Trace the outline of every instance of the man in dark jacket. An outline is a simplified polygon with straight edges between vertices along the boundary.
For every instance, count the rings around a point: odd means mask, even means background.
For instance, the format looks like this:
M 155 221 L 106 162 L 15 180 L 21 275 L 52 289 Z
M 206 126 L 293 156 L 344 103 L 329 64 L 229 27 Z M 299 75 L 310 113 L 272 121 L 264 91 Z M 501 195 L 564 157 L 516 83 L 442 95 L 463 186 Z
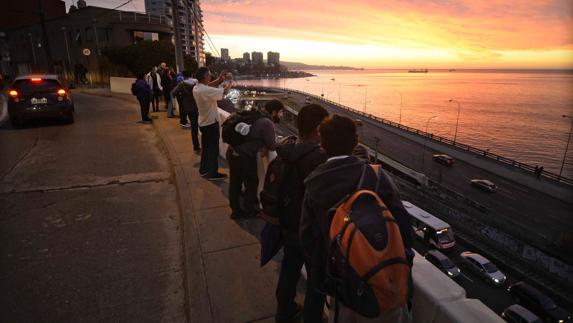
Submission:
M 135 83 L 135 94 L 137 98 L 140 105 L 140 109 L 141 113 L 142 123 L 148 124 L 152 122 L 148 115 L 149 114 L 149 110 L 151 95 L 151 90 L 148 84 L 144 79 L 144 74 L 140 72 L 137 76 L 137 79 Z
M 268 151 L 272 151 L 276 150 L 276 137 L 274 123 L 279 123 L 282 115 L 283 105 L 279 100 L 272 100 L 267 102 L 261 112 L 263 116 L 255 121 L 250 128 L 247 141 L 236 147 L 229 146 L 226 154 L 229 165 L 230 176 L 229 183 L 229 203 L 232 211 L 231 218 L 252 217 L 257 216 L 259 212 L 259 204 L 257 194 L 258 184 L 259 182 L 257 172 L 257 160 L 256 156 L 259 151 L 264 148 Z M 243 185 L 245 186 L 245 191 L 243 203 L 243 208 L 241 208 L 240 201 L 240 197 Z
M 180 124 L 182 127 L 186 128 L 189 116 L 193 146 L 196 153 L 199 153 L 201 149 L 200 147 L 198 135 L 198 111 L 197 104 L 193 96 L 193 87 L 197 84 L 197 80 L 192 78 L 192 73 L 189 71 L 183 71 L 182 73 L 184 80 L 176 85 L 173 89 L 171 93 L 172 96 L 177 98 L 179 104 Z
M 325 152 L 320 148 L 318 130 L 320 123 L 328 116 L 328 112 L 321 106 L 316 104 L 312 104 L 303 107 L 299 112 L 297 118 L 297 125 L 299 137 L 297 142 L 277 146 L 277 155 L 290 163 L 294 168 L 290 174 L 292 183 L 289 187 L 295 187 L 289 191 L 290 201 L 285 209 L 281 210 L 280 219 L 280 224 L 283 237 L 284 253 L 276 294 L 278 304 L 276 316 L 276 322 L 290 322 L 301 310 L 300 306 L 295 303 L 296 289 L 304 259 L 300 244 L 299 233 L 300 216 L 305 189 L 303 181 L 317 166 L 325 162 L 327 157 Z M 322 310 L 325 298 L 310 284 L 307 285 L 303 316 L 303 322 L 313 322 L 322 318 Z M 305 265 L 308 271 L 309 264 Z
M 328 156 L 327 162 L 317 167 L 305 180 L 306 191 L 302 209 L 300 236 L 303 250 L 311 263 L 311 271 L 310 276 L 319 290 L 322 290 L 325 276 L 331 219 L 328 214 L 329 210 L 350 193 L 355 191 L 362 173 L 365 161 L 361 160 L 351 155 L 358 141 L 355 123 L 350 118 L 334 115 L 323 122 L 319 128 L 321 146 L 326 152 Z M 413 257 L 411 250 L 412 244 L 412 233 L 410 224 L 409 215 L 403 206 L 397 189 L 390 177 L 383 170 L 378 180 L 374 171 L 368 166 L 362 188 L 374 190 L 378 184 L 378 194 L 392 213 L 399 226 L 404 245 L 411 261 Z

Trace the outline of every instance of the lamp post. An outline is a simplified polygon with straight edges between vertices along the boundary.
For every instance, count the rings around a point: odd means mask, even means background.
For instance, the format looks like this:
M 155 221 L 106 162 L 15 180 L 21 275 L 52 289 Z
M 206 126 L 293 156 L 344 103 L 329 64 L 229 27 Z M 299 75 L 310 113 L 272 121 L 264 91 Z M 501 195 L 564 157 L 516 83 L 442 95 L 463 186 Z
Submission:
M 426 123 L 426 129 L 425 127 L 426 137 L 424 141 L 424 145 L 422 157 L 422 173 L 424 173 L 425 169 L 425 158 L 427 143 L 428 133 L 428 129 L 430 121 L 439 117 L 435 115 L 430 117 L 429 117 Z
M 455 145 L 457 137 L 458 128 L 460 113 L 461 109 L 461 105 L 460 102 L 454 99 L 450 99 L 449 102 L 456 102 L 458 106 L 458 111 L 456 124 L 455 129 L 454 140 L 453 138 L 454 145 Z
M 365 86 L 365 92 L 364 99 L 363 112 L 365 113 L 366 108 L 367 94 L 367 86 Z
M 567 154 L 568 150 L 569 142 L 570 144 L 571 137 L 573 130 L 573 116 L 567 115 L 562 115 L 563 118 L 569 118 L 571 125 L 570 131 L 568 136 L 568 140 L 566 146 L 565 152 L 564 154 L 562 163 L 559 175 L 560 178 L 562 175 L 563 170 Z

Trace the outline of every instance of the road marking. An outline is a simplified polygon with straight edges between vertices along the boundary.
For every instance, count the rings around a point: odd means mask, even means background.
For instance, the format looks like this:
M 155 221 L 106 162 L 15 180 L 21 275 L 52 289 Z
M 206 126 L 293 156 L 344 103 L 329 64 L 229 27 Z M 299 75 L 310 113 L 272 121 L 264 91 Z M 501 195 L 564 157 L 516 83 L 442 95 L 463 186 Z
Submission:
M 473 283 L 474 281 L 464 274 L 460 272 L 460 275 L 467 279 L 468 280 Z

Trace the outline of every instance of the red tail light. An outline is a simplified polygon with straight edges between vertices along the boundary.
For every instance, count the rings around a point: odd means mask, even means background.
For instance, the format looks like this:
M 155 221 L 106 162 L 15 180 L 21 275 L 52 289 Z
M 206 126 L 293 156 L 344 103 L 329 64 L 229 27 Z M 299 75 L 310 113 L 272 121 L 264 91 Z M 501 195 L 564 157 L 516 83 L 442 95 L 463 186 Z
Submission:
M 18 97 L 19 93 L 15 90 L 11 90 L 9 93 L 9 95 L 13 98 Z
M 42 80 L 42 78 L 31 78 L 31 82 L 41 82 Z
M 59 89 L 57 92 L 58 95 L 62 96 L 66 95 L 66 91 L 63 89 Z

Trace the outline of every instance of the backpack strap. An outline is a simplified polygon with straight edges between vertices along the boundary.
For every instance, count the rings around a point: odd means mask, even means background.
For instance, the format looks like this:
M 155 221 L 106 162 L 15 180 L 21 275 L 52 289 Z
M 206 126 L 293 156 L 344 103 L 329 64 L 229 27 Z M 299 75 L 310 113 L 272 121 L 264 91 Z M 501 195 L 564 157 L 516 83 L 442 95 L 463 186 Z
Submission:
M 365 177 L 368 166 L 374 171 L 376 175 L 378 180 L 377 179 L 375 190 L 373 191 L 377 192 L 379 187 L 379 179 L 381 175 L 381 169 L 382 171 L 381 165 L 377 164 L 370 164 L 364 163 L 361 176 L 357 186 L 356 191 L 361 189 L 364 182 Z

